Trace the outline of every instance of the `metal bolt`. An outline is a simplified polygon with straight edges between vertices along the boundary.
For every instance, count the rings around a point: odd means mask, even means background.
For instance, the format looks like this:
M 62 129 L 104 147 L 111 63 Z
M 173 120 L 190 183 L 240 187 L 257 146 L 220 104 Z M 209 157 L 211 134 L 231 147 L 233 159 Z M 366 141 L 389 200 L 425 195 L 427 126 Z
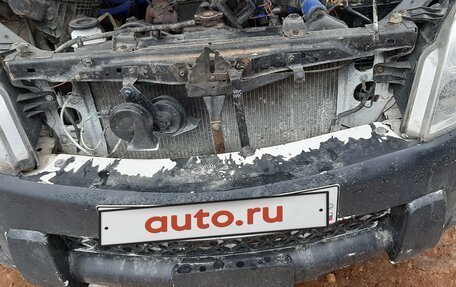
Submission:
M 383 136 L 387 134 L 388 132 L 388 130 L 386 128 L 382 127 L 378 127 L 375 129 L 375 133 L 376 133 L 381 136 Z
M 391 15 L 389 19 L 389 23 L 394 24 L 398 24 L 402 22 L 402 16 L 401 14 L 396 12 Z
M 301 79 L 303 79 L 305 75 L 304 71 L 300 71 L 295 74 L 296 78 Z
M 221 123 L 219 122 L 215 122 L 211 124 L 211 126 L 213 130 L 217 131 L 221 129 Z
M 215 75 L 211 75 L 209 78 L 210 81 L 212 82 L 216 81 L 216 76 Z
M 293 55 L 289 55 L 288 58 L 288 62 L 291 63 L 295 61 L 295 56 Z
M 46 101 L 50 102 L 54 100 L 54 97 L 51 95 L 46 95 L 45 98 Z
M 183 69 L 182 68 L 179 72 L 179 76 L 181 77 L 185 77 L 187 75 L 187 71 Z
M 157 120 L 157 123 L 160 128 L 163 129 L 168 127 L 170 123 L 169 122 L 166 118 L 160 116 Z
M 129 68 L 128 71 L 128 75 L 133 76 L 136 74 L 136 69 L 134 68 Z
M 16 47 L 16 50 L 21 56 L 26 55 L 31 53 L 30 46 L 28 43 L 18 43 Z
M 238 62 L 236 66 L 236 69 L 239 70 L 244 70 L 245 68 L 245 63 L 242 62 Z
M 54 165 L 54 166 L 58 168 L 63 166 L 65 164 L 65 160 L 64 159 L 60 159 L 56 161 Z
M 380 66 L 377 68 L 377 72 L 379 73 L 383 73 L 384 71 L 384 67 Z
M 82 60 L 82 64 L 87 67 L 93 66 L 91 65 L 93 64 L 92 60 L 93 59 L 87 58 Z
M 132 96 L 132 92 L 129 88 L 125 88 L 121 90 L 122 95 L 126 97 L 130 96 L 131 94 Z

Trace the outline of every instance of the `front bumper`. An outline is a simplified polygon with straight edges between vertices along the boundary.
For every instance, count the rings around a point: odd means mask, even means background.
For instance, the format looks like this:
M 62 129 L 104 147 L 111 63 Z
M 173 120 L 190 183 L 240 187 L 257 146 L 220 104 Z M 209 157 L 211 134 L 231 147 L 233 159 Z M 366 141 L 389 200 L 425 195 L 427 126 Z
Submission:
M 387 252 L 393 261 L 405 259 L 435 245 L 445 227 L 452 225 L 456 214 L 456 136 L 450 133 L 426 144 L 406 141 L 392 134 L 386 126 L 376 125 L 353 129 L 299 142 L 282 148 L 289 154 L 281 154 L 280 148 L 257 153 L 253 158 L 238 158 L 234 155 L 204 157 L 175 161 L 134 161 L 138 167 L 131 166 L 132 161 L 114 160 L 107 161 L 80 157 L 55 157 L 35 174 L 20 177 L 0 176 L 0 232 L 6 236 L 0 239 L 0 257 L 8 264 L 15 265 L 30 282 L 47 286 L 84 283 L 167 286 L 260 286 L 266 283 L 275 286 L 290 286 L 295 282 L 310 280 L 324 273 L 365 259 L 382 252 Z M 259 237 L 240 240 L 245 248 L 232 251 L 208 249 L 204 253 L 193 254 L 185 251 L 188 245 L 180 246 L 180 254 L 147 252 L 141 253 L 131 246 L 118 250 L 98 248 L 96 244 L 86 244 L 98 238 L 98 224 L 97 205 L 172 204 L 259 197 L 324 186 L 338 183 L 341 188 L 338 213 L 341 228 L 334 232 L 330 230 L 312 240 L 297 240 L 292 236 L 282 236 L 281 242 L 269 240 L 259 248 L 245 243 Z M 313 234 L 322 230 L 309 230 L 296 233 Z M 208 243 L 201 241 L 192 244 L 203 245 Z M 365 221 L 367 215 L 376 220 Z

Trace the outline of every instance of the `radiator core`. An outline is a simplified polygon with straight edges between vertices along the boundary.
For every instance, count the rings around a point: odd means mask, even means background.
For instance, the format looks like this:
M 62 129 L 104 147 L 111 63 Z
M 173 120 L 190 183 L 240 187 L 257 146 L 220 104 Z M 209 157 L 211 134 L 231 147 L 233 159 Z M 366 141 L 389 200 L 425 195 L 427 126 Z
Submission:
M 297 83 L 290 77 L 281 81 L 245 93 L 244 97 L 247 126 L 251 144 L 253 148 L 259 148 L 277 145 L 312 137 L 327 133 L 336 114 L 338 71 L 333 70 L 315 73 L 307 73 L 304 83 Z M 122 143 L 113 156 L 121 158 L 149 159 L 160 158 L 186 158 L 191 156 L 213 154 L 214 150 L 210 128 L 210 121 L 206 106 L 202 98 L 187 98 L 185 86 L 177 86 L 141 83 L 135 86 L 146 96 L 151 99 L 163 95 L 173 96 L 184 105 L 188 114 L 200 120 L 199 126 L 194 130 L 174 137 L 166 135 L 161 137 L 159 150 L 152 152 L 127 152 L 127 143 Z M 119 94 L 121 87 L 120 83 L 98 82 L 90 84 L 97 110 L 102 110 L 121 104 L 123 100 Z M 226 152 L 240 151 L 240 144 L 238 131 L 232 98 L 227 96 L 222 114 Z M 113 149 L 119 139 L 108 130 L 106 137 L 109 150 Z M 107 125 L 107 120 L 102 120 L 103 127 Z

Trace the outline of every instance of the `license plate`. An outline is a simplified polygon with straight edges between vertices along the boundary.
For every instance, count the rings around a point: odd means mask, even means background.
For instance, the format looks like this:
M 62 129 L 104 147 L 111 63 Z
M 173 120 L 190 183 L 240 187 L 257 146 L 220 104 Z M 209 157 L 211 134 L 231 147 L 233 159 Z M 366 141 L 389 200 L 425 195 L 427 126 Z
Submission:
M 336 221 L 338 193 L 339 186 L 331 186 L 322 188 L 291 193 L 265 198 L 225 201 L 166 206 L 98 206 L 100 217 L 100 239 L 101 245 L 111 245 L 159 241 L 224 237 L 229 236 L 242 236 L 246 235 L 307 228 L 324 227 Z

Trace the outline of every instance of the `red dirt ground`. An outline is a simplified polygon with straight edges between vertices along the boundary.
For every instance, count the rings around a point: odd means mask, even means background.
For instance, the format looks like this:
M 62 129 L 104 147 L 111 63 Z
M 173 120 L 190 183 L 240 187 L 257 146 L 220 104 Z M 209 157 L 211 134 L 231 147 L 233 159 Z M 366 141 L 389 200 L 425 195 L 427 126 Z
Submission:
M 439 245 L 435 248 L 416 258 L 394 265 L 390 264 L 386 256 L 374 258 L 370 260 L 323 276 L 319 280 L 296 285 L 296 287 L 340 287 L 344 286 L 357 287 L 413 287 L 417 286 L 434 287 L 456 287 L 456 228 L 453 228 L 444 235 Z M 10 269 L 0 266 L 0 287 L 33 287 L 33 285 L 26 283 L 18 273 Z

